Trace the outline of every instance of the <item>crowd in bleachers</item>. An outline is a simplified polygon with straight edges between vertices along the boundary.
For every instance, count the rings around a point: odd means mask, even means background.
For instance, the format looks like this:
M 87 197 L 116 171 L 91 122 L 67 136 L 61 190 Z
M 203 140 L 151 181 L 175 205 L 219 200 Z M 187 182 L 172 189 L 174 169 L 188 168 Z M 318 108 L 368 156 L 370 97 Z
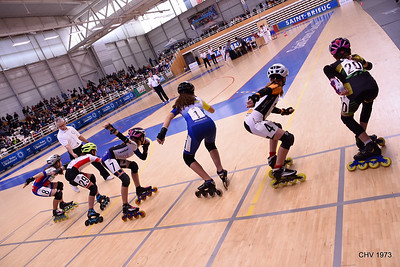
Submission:
M 106 98 L 116 92 L 124 91 L 128 88 L 132 89 L 135 86 L 146 81 L 147 74 L 150 70 L 154 73 L 159 73 L 168 69 L 171 60 L 171 56 L 167 57 L 163 56 L 159 58 L 159 63 L 154 66 L 150 65 L 141 67 L 137 69 L 132 65 L 128 67 L 128 71 L 122 70 L 109 75 L 99 80 L 97 85 L 93 82 L 89 80 L 85 88 L 79 87 L 62 92 L 60 96 L 52 97 L 49 99 L 44 98 L 38 103 L 32 106 L 22 107 L 23 118 L 22 119 L 16 111 L 13 115 L 7 114 L 0 118 L 0 156 L 3 157 L 19 148 L 52 131 L 55 130 L 54 119 L 59 116 L 66 118 L 72 114 L 83 116 L 86 112 L 87 107 L 100 100 L 104 100 L 104 104 L 110 102 Z

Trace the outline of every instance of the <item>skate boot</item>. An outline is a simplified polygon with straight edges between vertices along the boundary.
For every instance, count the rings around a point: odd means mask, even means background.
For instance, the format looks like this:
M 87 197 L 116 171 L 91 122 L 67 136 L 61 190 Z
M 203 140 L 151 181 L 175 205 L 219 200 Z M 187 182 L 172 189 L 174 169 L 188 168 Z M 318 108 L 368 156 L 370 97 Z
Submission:
M 272 155 L 274 156 L 268 157 L 268 165 L 273 169 L 275 167 L 277 158 L 277 155 Z
M 79 206 L 79 204 L 75 202 L 71 201 L 72 202 L 63 202 L 63 201 L 59 203 L 59 207 L 66 213 L 67 213 L 75 208 Z
M 354 159 L 355 160 L 347 165 L 347 169 L 350 171 L 354 171 L 357 167 L 361 170 L 364 170 L 368 168 L 368 167 L 373 168 L 378 168 L 380 165 L 384 167 L 387 167 L 391 165 L 391 159 L 387 157 L 383 157 L 381 154 L 381 150 L 376 142 L 369 142 L 364 148 L 360 149 L 358 153 L 353 157 Z
M 97 202 L 100 204 L 100 209 L 103 210 L 104 210 L 106 206 L 107 206 L 110 201 L 110 198 L 104 195 L 102 195 L 98 194 L 96 197 Z
M 55 223 L 66 220 L 67 218 L 68 220 L 68 216 L 63 212 L 65 211 L 59 210 L 53 210 L 53 220 Z
M 369 136 L 373 142 L 377 144 L 382 147 L 385 146 L 385 139 L 383 137 L 379 137 L 379 138 L 374 134 Z M 355 137 L 356 141 L 356 145 L 359 149 L 363 149 L 365 147 L 364 142 L 363 142 L 357 137 Z
M 153 192 L 155 193 L 159 190 L 157 189 L 159 188 L 150 186 L 146 187 L 142 187 L 140 186 L 136 188 L 137 200 L 136 198 L 135 202 L 138 206 L 141 202 L 142 201 L 146 200 L 147 197 L 151 197 Z
M 85 221 L 85 226 L 87 226 L 103 222 L 103 217 L 93 209 L 89 209 L 87 214 L 88 220 Z
M 274 179 L 274 177 L 272 173 L 274 168 L 275 168 L 277 157 L 277 155 L 275 155 L 273 156 L 268 158 L 268 164 L 271 168 L 271 169 L 268 174 L 271 179 Z M 283 165 L 284 167 L 293 165 L 293 159 L 290 157 L 289 157 L 284 160 Z
M 281 168 L 277 168 L 273 169 L 272 173 L 273 179 L 271 182 L 271 186 L 274 188 L 278 188 L 281 183 L 284 187 L 285 186 L 289 183 L 294 184 L 298 181 L 303 182 L 306 180 L 306 175 L 302 173 L 298 174 L 296 170 L 292 170 L 285 167 L 279 167 Z
M 146 216 L 146 213 L 138 208 L 139 207 L 132 207 L 129 203 L 125 203 L 124 205 L 123 203 L 123 208 L 122 210 L 123 214 L 121 218 L 125 222 L 128 220 L 126 219 L 132 220 L 134 216 L 135 219 L 139 218 L 139 216 L 144 217 Z
M 204 197 L 208 197 L 206 196 L 209 195 L 213 198 L 216 193 L 218 196 L 222 196 L 222 191 L 216 188 L 215 183 L 213 179 L 209 180 L 204 181 L 204 183 L 198 187 L 198 189 L 195 193 L 195 195 L 199 198 L 200 198 L 202 194 Z
M 230 183 L 230 180 L 228 180 L 227 175 L 227 171 L 223 169 L 221 172 L 217 172 L 218 175 L 222 181 L 224 186 L 227 191 L 228 189 L 228 187 Z

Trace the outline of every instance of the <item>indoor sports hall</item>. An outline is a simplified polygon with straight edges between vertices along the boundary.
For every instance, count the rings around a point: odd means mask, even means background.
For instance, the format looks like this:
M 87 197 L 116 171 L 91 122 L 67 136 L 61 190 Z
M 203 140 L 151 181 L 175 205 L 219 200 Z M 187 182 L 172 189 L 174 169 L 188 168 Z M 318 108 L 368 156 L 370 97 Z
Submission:
M 150 142 L 149 154 L 145 162 L 134 156 L 133 160 L 138 163 L 141 185 L 157 187 L 158 191 L 138 206 L 147 213 L 145 217 L 125 221 L 121 220 L 121 182 L 117 177 L 105 182 L 91 164 L 84 171 L 95 174 L 99 191 L 112 200 L 102 212 L 96 203 L 95 208 L 105 220 L 101 223 L 85 226 L 88 203 L 88 190 L 81 188 L 79 193 L 73 191 L 62 174 L 54 178 L 64 182 L 64 201 L 76 201 L 80 205 L 68 214 L 68 220 L 54 223 L 51 216 L 51 198 L 40 198 L 32 194 L 30 187 L 22 188 L 26 179 L 41 171 L 48 157 L 54 154 L 60 154 L 64 163 L 69 160 L 65 148 L 57 143 L 1 174 L 0 185 L 0 266 L 270 266 L 400 266 L 400 168 L 398 164 L 400 156 L 400 64 L 400 51 L 393 38 L 384 31 L 385 21 L 377 20 L 365 10 L 369 1 L 352 1 L 280 31 L 276 39 L 234 60 L 218 58 L 218 64 L 207 69 L 203 67 L 177 75 L 163 84 L 163 88 L 172 101 L 163 104 L 154 92 L 148 92 L 78 131 L 97 146 L 99 156 L 121 141 L 102 127 L 107 122 L 126 135 L 132 127 L 143 127 L 146 131 L 146 137 Z M 375 101 L 366 133 L 383 138 L 382 155 L 391 159 L 391 166 L 349 171 L 348 167 L 357 151 L 354 135 L 340 119 L 341 102 L 323 71 L 324 66 L 335 61 L 328 49 L 330 42 L 337 37 L 344 37 L 350 39 L 352 52 L 358 54 L 374 65 L 370 72 L 379 85 L 379 94 Z M 288 155 L 294 161 L 290 167 L 307 176 L 305 181 L 273 188 L 270 183 L 268 160 L 269 152 L 269 140 L 250 134 L 244 127 L 247 98 L 268 83 L 267 70 L 274 63 L 284 64 L 289 71 L 283 95 L 277 104 L 279 108 L 293 107 L 296 111 L 288 116 L 270 115 L 268 119 L 281 123 L 284 128 L 296 137 Z M 157 143 L 156 138 L 178 95 L 177 88 L 182 81 L 190 81 L 195 87 L 195 94 L 214 107 L 216 113 L 208 114 L 215 122 L 217 127 L 216 145 L 230 181 L 228 190 L 224 189 L 208 152 L 202 143 L 195 158 L 215 181 L 224 195 L 204 198 L 195 197 L 195 191 L 203 182 L 185 163 L 182 156 L 187 134 L 186 124 L 181 115 L 172 120 L 163 145 Z M 135 189 L 132 181 L 129 190 L 129 201 L 135 207 Z M 388 11 L 400 13 L 400 5 L 393 0 Z M 354 115 L 357 121 L 361 110 Z M 386 11 L 377 9 L 378 15 Z

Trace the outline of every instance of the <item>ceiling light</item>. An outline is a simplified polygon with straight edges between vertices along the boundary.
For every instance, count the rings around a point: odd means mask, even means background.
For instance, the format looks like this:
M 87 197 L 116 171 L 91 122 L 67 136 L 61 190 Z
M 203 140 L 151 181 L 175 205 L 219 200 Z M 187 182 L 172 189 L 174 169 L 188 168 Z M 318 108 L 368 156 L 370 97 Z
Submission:
M 94 31 L 99 30 L 103 28 L 104 27 L 99 26 L 101 27 L 95 27 L 90 30 Z
M 23 45 L 30 43 L 30 40 L 27 41 L 16 43 L 13 44 L 13 47 Z
M 59 38 L 59 35 L 54 35 L 56 36 L 52 36 L 44 38 L 44 40 L 47 40 L 45 41 L 49 40 Z
M 71 32 L 70 35 L 81 33 L 83 31 L 78 31 L 76 32 Z
M 119 23 L 111 25 L 111 27 L 116 27 L 121 25 L 121 23 Z

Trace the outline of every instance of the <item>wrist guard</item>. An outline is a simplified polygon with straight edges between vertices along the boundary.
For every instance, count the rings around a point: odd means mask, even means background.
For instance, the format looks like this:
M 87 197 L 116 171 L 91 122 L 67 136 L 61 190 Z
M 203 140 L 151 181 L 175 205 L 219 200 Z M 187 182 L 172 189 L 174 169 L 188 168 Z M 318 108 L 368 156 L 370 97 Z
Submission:
M 291 107 L 285 109 L 283 109 L 285 108 L 281 109 L 281 114 L 282 116 L 287 115 L 289 115 L 293 113 L 294 111 L 295 110 Z
M 31 183 L 31 182 L 35 180 L 33 177 L 28 178 L 26 179 L 26 183 L 27 185 Z
M 166 127 L 162 127 L 162 128 L 158 134 L 157 137 L 157 139 L 161 140 L 161 141 L 165 139 L 165 135 L 166 135 L 168 129 Z
M 116 130 L 117 131 L 113 126 L 113 125 L 109 123 L 105 128 L 110 131 L 111 134 L 115 134 Z
M 260 98 L 260 96 L 257 92 L 256 94 L 254 94 L 248 97 L 248 99 L 250 99 L 254 102 L 252 103 L 256 103 Z

